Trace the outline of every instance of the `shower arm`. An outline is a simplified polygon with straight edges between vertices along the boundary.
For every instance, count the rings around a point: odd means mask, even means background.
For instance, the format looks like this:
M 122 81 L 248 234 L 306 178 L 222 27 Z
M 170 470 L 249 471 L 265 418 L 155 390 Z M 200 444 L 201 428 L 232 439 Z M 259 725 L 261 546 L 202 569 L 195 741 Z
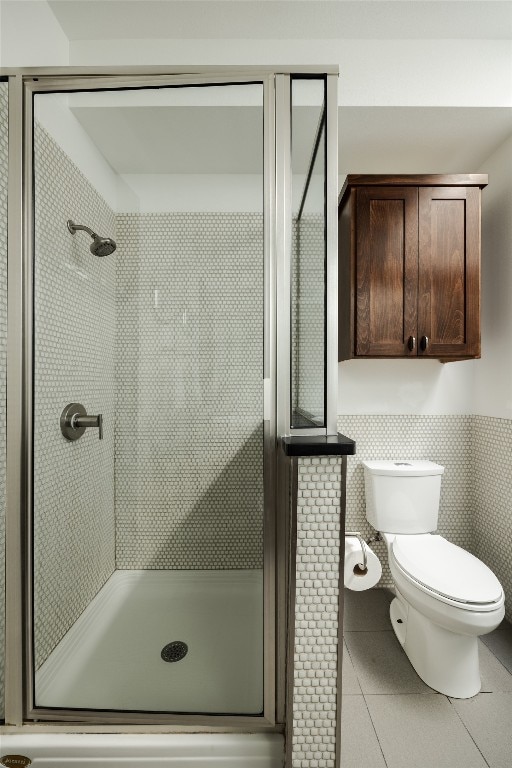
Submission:
M 68 229 L 71 234 L 75 234 L 79 230 L 87 232 L 92 238 L 96 238 L 99 236 L 95 232 L 88 227 L 84 225 L 74 224 L 70 219 L 67 223 Z

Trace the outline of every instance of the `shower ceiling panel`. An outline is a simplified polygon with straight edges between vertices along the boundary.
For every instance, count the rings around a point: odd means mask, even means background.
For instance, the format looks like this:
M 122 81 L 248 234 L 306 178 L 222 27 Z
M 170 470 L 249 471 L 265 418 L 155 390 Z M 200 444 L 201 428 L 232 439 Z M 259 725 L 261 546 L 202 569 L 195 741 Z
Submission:
M 263 159 L 260 138 L 262 127 L 259 118 L 262 109 L 256 106 L 242 105 L 238 106 L 156 106 L 152 107 L 116 106 L 70 107 L 73 113 L 93 142 L 115 171 L 121 174 L 153 173 L 158 174 L 255 174 L 260 172 Z M 307 173 L 312 141 L 318 124 L 318 108 L 305 106 L 299 108 L 304 113 L 300 123 L 301 129 L 294 138 L 297 145 L 296 157 L 302 160 L 292 169 L 297 173 Z M 259 148 L 251 153 L 247 152 L 247 146 Z

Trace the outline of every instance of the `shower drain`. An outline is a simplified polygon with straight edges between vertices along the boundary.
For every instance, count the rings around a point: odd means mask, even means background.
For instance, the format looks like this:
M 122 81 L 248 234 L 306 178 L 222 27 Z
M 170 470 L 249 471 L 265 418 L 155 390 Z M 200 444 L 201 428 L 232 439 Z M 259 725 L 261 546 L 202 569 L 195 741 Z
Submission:
M 182 660 L 186 655 L 188 651 L 188 647 L 186 643 L 182 641 L 173 641 L 164 646 L 161 652 L 161 658 L 166 662 L 176 662 Z

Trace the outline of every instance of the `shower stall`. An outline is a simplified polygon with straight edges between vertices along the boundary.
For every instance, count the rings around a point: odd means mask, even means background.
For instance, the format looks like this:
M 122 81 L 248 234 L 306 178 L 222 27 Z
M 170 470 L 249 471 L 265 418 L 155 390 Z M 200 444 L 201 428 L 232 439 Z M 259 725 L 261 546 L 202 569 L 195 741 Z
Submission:
M 0 245 L 3 273 L 8 252 L 8 339 L 0 349 L 3 388 L 7 363 L 7 453 L 2 432 L 2 497 L 6 495 L 6 589 L 0 594 L 1 618 L 5 620 L 0 711 L 9 726 L 52 723 L 117 725 L 283 732 L 289 691 L 286 673 L 288 622 L 294 618 L 289 596 L 290 509 L 288 479 L 282 469 L 280 437 L 336 435 L 336 406 L 331 371 L 335 362 L 335 322 L 327 272 L 335 263 L 337 73 L 308 69 L 295 72 L 256 71 L 170 75 L 156 70 L 111 73 L 5 72 L 0 87 L 0 167 L 8 167 L 8 183 L 0 188 Z M 6 305 L 1 295 L 0 326 L 5 329 Z

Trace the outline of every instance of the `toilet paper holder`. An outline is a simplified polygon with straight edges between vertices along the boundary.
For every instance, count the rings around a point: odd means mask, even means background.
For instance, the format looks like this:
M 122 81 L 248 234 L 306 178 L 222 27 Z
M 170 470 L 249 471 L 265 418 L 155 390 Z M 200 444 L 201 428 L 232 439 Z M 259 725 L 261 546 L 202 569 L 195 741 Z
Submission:
M 367 556 L 365 542 L 360 532 L 345 532 L 345 537 L 356 537 L 359 541 L 361 547 L 363 558 L 363 563 L 359 563 L 360 567 L 365 574 L 367 570 Z

